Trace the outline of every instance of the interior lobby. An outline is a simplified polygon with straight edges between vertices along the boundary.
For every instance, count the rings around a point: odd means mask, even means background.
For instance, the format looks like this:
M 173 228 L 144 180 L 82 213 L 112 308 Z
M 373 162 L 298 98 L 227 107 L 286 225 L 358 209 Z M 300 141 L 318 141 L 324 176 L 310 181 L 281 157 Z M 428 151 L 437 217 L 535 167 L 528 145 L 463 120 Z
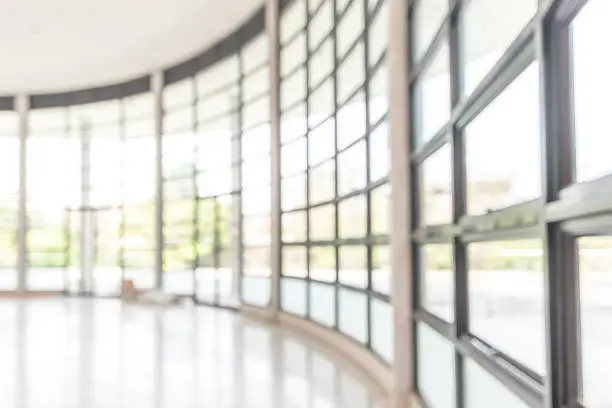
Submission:
M 612 94 L 612 26 L 607 26 L 612 7 L 610 0 L 234 0 L 119 1 L 33 0 L 4 3 L 0 15 L 0 238 L 0 406 L 4 408 L 492 408 L 612 408 L 612 383 L 608 370 L 612 362 L 612 162 L 606 149 L 607 96 Z

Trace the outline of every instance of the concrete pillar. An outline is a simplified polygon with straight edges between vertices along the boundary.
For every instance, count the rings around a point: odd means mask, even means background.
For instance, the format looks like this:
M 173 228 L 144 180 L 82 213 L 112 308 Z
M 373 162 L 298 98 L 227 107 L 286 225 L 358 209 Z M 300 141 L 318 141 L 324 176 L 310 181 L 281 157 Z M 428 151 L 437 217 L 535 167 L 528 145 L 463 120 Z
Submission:
M 26 169 L 27 153 L 26 144 L 28 129 L 29 96 L 25 95 L 18 95 L 15 99 L 15 109 L 18 115 L 19 159 L 19 178 L 18 219 L 17 250 L 18 248 L 17 271 L 17 292 L 25 292 L 27 288 L 27 227 L 27 212 Z
M 279 32 L 280 0 L 266 0 L 266 30 L 269 41 L 270 91 L 271 170 L 271 287 L 271 298 L 270 307 L 275 317 L 280 308 L 281 259 L 281 185 L 280 178 L 281 174 L 280 165 L 281 161 L 280 134 L 280 110 L 279 106 L 280 92 L 280 77 L 279 60 L 280 56 L 279 43 Z
M 155 207 L 155 251 L 154 270 L 155 276 L 154 280 L 155 284 L 155 289 L 161 290 L 163 286 L 163 250 L 164 246 L 163 227 L 163 207 L 164 203 L 163 192 L 163 178 L 162 155 L 163 142 L 162 138 L 163 126 L 163 111 L 162 102 L 163 80 L 163 72 L 159 71 L 152 74 L 151 81 L 151 87 L 154 95 L 155 141 L 156 149 L 155 166 L 156 184 Z
M 412 296 L 411 246 L 410 191 L 410 141 L 408 56 L 408 2 L 404 0 L 388 0 L 389 4 L 389 43 L 388 54 L 389 76 L 389 135 L 391 154 L 391 162 L 390 181 L 392 189 L 391 212 L 393 221 L 390 236 L 392 277 L 393 281 L 391 298 L 394 312 L 394 324 L 395 328 L 392 408 L 408 407 L 413 386 L 412 367 L 413 363 Z

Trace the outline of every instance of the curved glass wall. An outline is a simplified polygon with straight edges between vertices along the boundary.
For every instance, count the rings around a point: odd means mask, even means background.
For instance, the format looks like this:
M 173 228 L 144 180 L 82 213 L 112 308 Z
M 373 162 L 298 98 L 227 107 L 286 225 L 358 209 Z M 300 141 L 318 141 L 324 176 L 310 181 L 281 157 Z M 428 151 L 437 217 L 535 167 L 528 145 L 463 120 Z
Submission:
M 388 362 L 392 361 L 392 314 L 389 299 L 390 279 L 388 249 L 389 221 L 389 157 L 387 127 L 387 79 L 386 56 L 388 19 L 385 0 L 369 1 L 295 0 L 286 7 L 280 22 L 280 101 L 281 163 L 282 256 L 281 308 L 285 311 L 337 330 L 372 350 Z
M 1 216 L 0 239 L 0 291 L 14 291 L 17 287 L 17 269 L 18 247 L 17 243 L 18 225 L 19 193 L 19 122 L 17 114 L 13 112 L 0 112 L 0 168 L 5 180 L 0 186 L 0 208 L 2 212 Z

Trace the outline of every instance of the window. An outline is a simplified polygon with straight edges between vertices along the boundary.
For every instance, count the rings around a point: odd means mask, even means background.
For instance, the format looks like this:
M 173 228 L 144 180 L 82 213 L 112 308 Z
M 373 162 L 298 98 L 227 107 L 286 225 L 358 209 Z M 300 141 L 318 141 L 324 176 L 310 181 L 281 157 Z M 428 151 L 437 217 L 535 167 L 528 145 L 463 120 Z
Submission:
M 520 75 L 465 128 L 465 141 L 467 181 L 467 205 L 469 214 L 479 214 L 502 208 L 538 197 L 542 190 L 541 184 L 540 137 L 538 64 L 534 63 Z M 516 165 L 519 158 L 521 165 Z
M 545 365 L 544 279 L 542 269 L 543 262 L 542 253 L 542 245 L 540 240 L 519 240 L 494 242 L 472 243 L 468 248 L 469 280 L 469 298 L 470 332 L 540 374 L 544 374 Z M 516 327 L 523 328 L 517 332 Z
M 474 0 L 469 2 L 463 10 L 461 27 L 463 31 L 463 58 L 465 66 L 464 87 L 465 95 L 469 95 L 495 64 L 536 13 L 538 9 L 538 0 L 526 0 L 519 3 L 511 0 L 500 0 L 493 3 L 486 0 Z M 484 37 L 482 33 L 488 33 Z
M 421 224 L 426 225 L 449 224 L 453 223 L 452 200 L 452 159 L 450 146 L 447 144 L 422 163 L 421 190 Z
M 528 408 L 529 406 L 476 363 L 471 360 L 467 359 L 464 365 L 465 391 L 465 408 L 485 408 L 493 405 L 502 406 L 505 408 Z
M 424 246 L 421 251 L 421 267 L 422 269 L 420 293 L 421 299 L 421 306 L 428 311 L 447 321 L 452 322 L 454 319 L 454 284 L 452 247 L 448 244 L 430 244 Z
M 612 30 L 607 19 L 612 13 L 609 1 L 593 0 L 585 5 L 571 25 L 571 34 L 573 46 L 571 63 L 573 70 L 574 117 L 576 152 L 576 177 L 579 182 L 589 181 L 607 174 L 612 173 L 612 168 L 607 154 L 608 148 L 608 138 L 601 138 L 601 131 L 607 127 L 608 110 L 604 101 L 612 90 L 612 78 L 609 74 L 612 64 L 610 56 L 610 51 L 605 42 Z
M 451 109 L 449 66 L 449 55 L 448 42 L 444 41 L 438 48 L 433 59 L 429 65 L 423 72 L 415 85 L 414 94 L 414 101 L 415 125 L 414 132 L 416 145 L 420 146 L 424 144 L 434 136 L 449 121 Z
M 579 267 L 580 309 L 580 330 L 582 365 L 582 398 L 585 406 L 596 408 L 604 408 L 612 402 L 612 393 L 607 385 L 608 363 L 612 357 L 612 335 L 607 331 L 612 314 L 610 310 L 612 283 L 612 238 L 605 236 L 582 237 L 578 241 Z
M 418 62 L 425 53 L 447 14 L 449 2 L 446 0 L 436 0 L 422 1 L 418 0 L 415 4 L 413 11 L 413 15 L 412 19 L 414 26 L 412 33 L 414 39 L 412 40 L 413 50 L 413 60 Z
M 425 324 L 422 323 L 417 326 L 417 346 L 419 351 L 417 356 L 418 372 L 418 388 L 421 395 L 431 408 L 455 408 L 455 392 L 456 388 L 455 384 L 455 351 L 453 345 L 443 337 Z

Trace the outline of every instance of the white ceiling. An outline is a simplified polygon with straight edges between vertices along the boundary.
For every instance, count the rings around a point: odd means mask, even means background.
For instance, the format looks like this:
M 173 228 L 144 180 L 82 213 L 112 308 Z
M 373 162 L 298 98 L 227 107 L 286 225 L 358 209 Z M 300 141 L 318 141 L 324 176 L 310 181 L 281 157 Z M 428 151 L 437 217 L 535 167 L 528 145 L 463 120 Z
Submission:
M 0 95 L 22 92 L 45 92 L 71 90 L 114 83 L 149 73 L 155 69 L 171 66 L 199 53 L 230 33 L 247 19 L 262 4 L 262 0 L 30 0 L 0 0 Z

